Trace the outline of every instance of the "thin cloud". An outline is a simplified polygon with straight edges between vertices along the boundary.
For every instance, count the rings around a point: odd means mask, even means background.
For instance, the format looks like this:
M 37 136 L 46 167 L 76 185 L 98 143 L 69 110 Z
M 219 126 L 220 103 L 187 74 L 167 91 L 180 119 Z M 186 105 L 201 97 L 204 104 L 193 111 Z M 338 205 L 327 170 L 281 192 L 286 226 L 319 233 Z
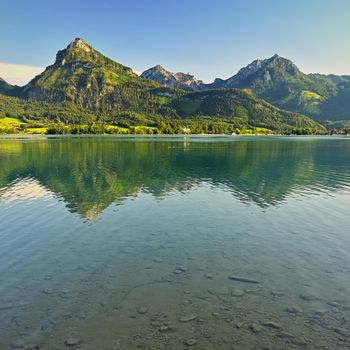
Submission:
M 0 62 L 0 77 L 2 78 L 7 82 L 11 84 L 22 86 L 26 84 L 37 75 L 41 73 L 45 69 L 41 67 L 7 63 Z

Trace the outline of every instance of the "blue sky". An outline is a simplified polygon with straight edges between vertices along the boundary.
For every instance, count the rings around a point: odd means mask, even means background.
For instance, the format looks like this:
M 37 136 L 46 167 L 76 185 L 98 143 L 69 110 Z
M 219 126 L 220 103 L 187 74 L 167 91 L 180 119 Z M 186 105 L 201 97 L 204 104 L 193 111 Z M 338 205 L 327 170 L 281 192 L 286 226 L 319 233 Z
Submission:
M 267 58 L 276 53 L 292 60 L 305 72 L 350 74 L 350 0 L 344 0 L 188 0 L 131 0 L 125 1 L 113 0 L 69 0 L 52 1 L 44 0 L 1 0 L 0 23 L 0 76 L 18 75 L 17 79 L 24 78 L 14 64 L 33 67 L 45 67 L 53 62 L 57 50 L 66 46 L 75 37 L 82 37 L 99 51 L 123 64 L 131 67 L 137 71 L 141 71 L 159 63 L 169 70 L 189 72 L 206 81 L 211 81 L 216 77 L 227 78 L 256 58 Z

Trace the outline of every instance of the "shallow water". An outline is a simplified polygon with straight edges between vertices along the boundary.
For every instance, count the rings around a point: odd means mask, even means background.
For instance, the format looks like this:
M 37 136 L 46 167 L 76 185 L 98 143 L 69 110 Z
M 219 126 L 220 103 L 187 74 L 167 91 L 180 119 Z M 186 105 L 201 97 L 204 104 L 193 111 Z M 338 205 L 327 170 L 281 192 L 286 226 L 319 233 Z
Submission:
M 1 139 L 0 147 L 0 349 L 22 348 L 61 349 L 349 349 L 350 343 L 350 138 L 146 137 L 59 138 Z M 237 281 L 235 277 L 244 277 L 247 281 Z

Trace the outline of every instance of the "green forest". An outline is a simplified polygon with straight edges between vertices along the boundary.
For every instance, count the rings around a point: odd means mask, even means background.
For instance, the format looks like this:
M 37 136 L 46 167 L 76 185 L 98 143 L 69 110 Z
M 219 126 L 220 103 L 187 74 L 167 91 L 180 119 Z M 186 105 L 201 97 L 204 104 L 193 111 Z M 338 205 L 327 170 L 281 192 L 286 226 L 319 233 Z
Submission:
M 200 91 L 187 91 L 162 85 L 155 81 L 141 78 L 131 69 L 104 56 L 81 39 L 77 38 L 63 50 L 58 51 L 55 62 L 23 87 L 13 86 L 0 79 L 0 133 L 5 134 L 19 133 L 64 134 L 306 134 L 349 133 L 344 124 L 331 124 L 327 127 L 318 121 L 314 120 L 297 110 L 293 111 L 286 110 L 258 97 L 262 92 L 249 86 L 245 88 L 210 87 Z M 317 98 L 317 94 L 303 90 L 302 95 L 305 101 Z M 269 63 L 269 67 L 274 64 L 284 68 L 285 62 L 279 58 Z M 278 91 L 286 91 L 279 85 Z M 278 73 L 279 82 L 282 73 Z

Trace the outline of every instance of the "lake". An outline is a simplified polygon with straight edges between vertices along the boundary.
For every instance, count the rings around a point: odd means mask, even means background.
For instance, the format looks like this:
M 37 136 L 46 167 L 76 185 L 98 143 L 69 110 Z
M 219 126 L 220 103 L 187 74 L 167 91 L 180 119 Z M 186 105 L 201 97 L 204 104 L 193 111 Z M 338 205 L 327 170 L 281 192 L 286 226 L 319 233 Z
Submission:
M 107 137 L 2 138 L 0 145 L 0 349 L 11 349 L 215 349 L 350 349 L 350 137 L 241 137 L 237 136 L 197 137 Z

